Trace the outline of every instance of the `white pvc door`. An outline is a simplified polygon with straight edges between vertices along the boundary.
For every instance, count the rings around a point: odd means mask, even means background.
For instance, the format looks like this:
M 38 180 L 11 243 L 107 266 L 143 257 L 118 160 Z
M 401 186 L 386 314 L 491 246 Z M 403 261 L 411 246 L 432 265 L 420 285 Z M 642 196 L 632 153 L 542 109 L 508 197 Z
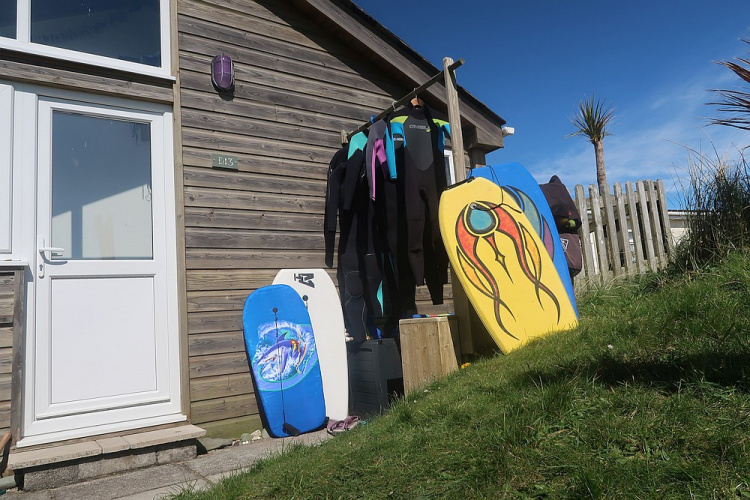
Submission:
M 24 444 L 99 433 L 181 419 L 179 399 L 179 361 L 174 280 L 173 227 L 169 225 L 171 184 L 166 166 L 171 156 L 164 146 L 172 141 L 164 113 L 152 113 L 39 97 L 38 102 L 37 198 L 35 274 L 35 335 L 33 347 L 33 401 L 33 418 L 25 418 Z

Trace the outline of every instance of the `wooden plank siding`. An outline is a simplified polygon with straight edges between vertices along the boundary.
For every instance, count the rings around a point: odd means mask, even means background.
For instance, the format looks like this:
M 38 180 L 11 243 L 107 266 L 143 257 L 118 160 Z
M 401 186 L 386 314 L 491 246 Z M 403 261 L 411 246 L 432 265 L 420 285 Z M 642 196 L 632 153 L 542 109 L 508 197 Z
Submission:
M 257 409 L 242 337 L 242 307 L 247 296 L 257 288 L 270 284 L 280 268 L 324 268 L 323 214 L 328 163 L 341 144 L 341 130 L 352 130 L 411 89 L 390 82 L 387 75 L 288 2 L 239 0 L 229 3 L 216 0 L 188 0 L 178 2 L 180 88 L 185 224 L 186 272 L 191 421 L 210 427 L 244 417 L 257 423 Z M 230 97 L 219 95 L 212 86 L 209 71 L 211 58 L 220 52 L 231 56 L 235 64 L 235 90 Z M 432 306 L 425 286 L 416 295 L 421 313 L 452 312 L 451 288 L 445 287 L 446 305 Z M 233 154 L 239 158 L 237 171 L 211 169 L 211 153 Z M 328 271 L 336 283 L 335 268 Z
M 21 298 L 16 295 L 22 280 L 22 274 L 18 271 L 7 269 L 0 269 L 0 436 L 10 430 L 11 424 L 12 376 L 14 358 L 14 331 L 19 304 L 18 302 Z
M 173 102 L 174 93 L 171 81 L 136 75 L 132 73 L 110 70 L 103 74 L 87 65 L 0 49 L 0 74 L 4 80 L 37 85 L 43 85 L 55 88 L 78 91 L 84 89 L 92 94 L 133 98 L 156 103 L 169 104 Z

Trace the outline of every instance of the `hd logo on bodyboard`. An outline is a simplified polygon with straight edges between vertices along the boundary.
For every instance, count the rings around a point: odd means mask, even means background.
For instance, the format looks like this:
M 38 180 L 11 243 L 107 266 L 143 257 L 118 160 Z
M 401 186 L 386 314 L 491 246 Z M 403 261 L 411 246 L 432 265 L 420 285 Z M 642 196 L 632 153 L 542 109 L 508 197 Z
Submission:
M 313 273 L 295 273 L 294 276 L 294 280 L 302 284 L 310 287 L 315 288 L 315 285 L 313 281 L 314 275 Z

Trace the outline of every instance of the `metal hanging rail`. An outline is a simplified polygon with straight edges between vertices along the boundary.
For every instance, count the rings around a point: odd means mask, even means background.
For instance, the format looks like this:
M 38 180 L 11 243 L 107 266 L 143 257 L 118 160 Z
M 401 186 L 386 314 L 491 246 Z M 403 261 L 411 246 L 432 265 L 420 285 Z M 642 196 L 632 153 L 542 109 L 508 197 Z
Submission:
M 384 118 L 390 113 L 396 110 L 396 108 L 403 105 L 434 84 L 443 80 L 446 74 L 445 70 L 440 72 L 402 98 L 392 103 L 391 107 L 384 110 L 370 121 L 367 122 L 361 125 L 355 130 L 345 135 L 345 140 L 341 142 L 348 142 L 354 135 L 367 129 L 373 123 Z M 453 71 L 459 67 L 465 62 L 461 57 L 447 68 L 448 71 Z

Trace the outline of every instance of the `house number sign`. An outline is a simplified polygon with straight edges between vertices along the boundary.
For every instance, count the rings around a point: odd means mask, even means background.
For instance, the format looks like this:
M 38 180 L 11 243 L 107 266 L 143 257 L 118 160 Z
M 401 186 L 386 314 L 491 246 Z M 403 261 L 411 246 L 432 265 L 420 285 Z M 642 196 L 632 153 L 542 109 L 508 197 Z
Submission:
M 238 157 L 231 155 L 212 153 L 211 157 L 212 159 L 212 168 L 219 168 L 237 170 L 238 168 Z

